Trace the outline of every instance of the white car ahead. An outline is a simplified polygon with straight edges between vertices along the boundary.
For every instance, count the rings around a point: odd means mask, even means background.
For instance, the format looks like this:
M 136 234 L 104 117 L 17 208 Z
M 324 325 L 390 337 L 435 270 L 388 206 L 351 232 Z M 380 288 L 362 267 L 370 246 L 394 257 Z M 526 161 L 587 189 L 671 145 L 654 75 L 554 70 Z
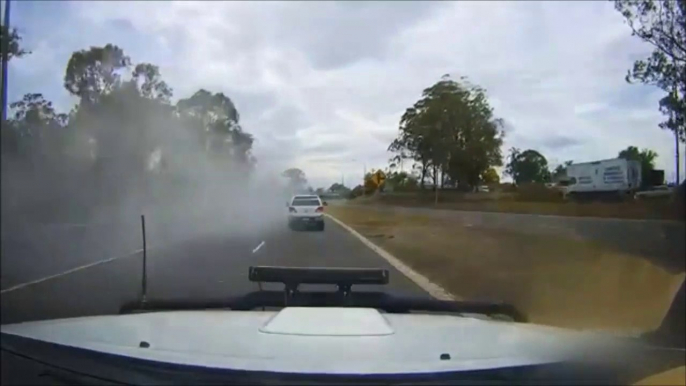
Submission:
M 318 231 L 323 231 L 325 227 L 323 218 L 324 206 L 327 204 L 321 200 L 319 196 L 315 195 L 296 195 L 287 203 L 288 211 L 288 226 L 292 229 L 296 226 L 315 227 Z

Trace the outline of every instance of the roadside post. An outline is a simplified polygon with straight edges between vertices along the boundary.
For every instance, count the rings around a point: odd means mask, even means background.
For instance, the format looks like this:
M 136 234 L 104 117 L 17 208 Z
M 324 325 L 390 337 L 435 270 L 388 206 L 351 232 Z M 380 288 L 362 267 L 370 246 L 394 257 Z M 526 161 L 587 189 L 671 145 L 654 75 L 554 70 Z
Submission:
M 8 34 L 3 41 L 2 54 L 1 63 L 2 61 L 1 86 L 1 99 L 2 97 L 1 115 L 0 119 L 4 122 L 7 118 L 8 80 L 9 45 L 10 39 L 9 40 L 10 30 L 10 0 L 5 0 L 4 19 L 2 24 Z
M 142 296 L 141 300 L 144 304 L 146 302 L 147 288 L 147 271 L 146 273 L 147 265 L 147 253 L 146 236 L 145 219 L 144 215 L 141 215 L 142 234 L 143 246 L 142 272 Z

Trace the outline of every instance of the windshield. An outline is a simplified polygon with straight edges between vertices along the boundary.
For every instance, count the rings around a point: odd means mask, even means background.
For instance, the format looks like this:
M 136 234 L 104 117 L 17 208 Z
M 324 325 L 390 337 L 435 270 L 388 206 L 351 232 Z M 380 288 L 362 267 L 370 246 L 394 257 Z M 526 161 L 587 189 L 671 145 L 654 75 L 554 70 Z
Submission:
M 103 339 L 117 347 L 146 342 L 155 354 L 180 341 L 204 354 L 274 359 L 292 364 L 296 372 L 317 362 L 327 372 L 352 362 L 359 373 L 392 361 L 349 337 L 366 336 L 404 359 L 411 372 L 438 372 L 441 366 L 425 369 L 424 354 L 454 369 L 473 369 L 472 357 L 493 358 L 493 369 L 509 365 L 499 355 L 518 358 L 526 347 L 549 348 L 536 335 L 552 333 L 548 327 L 636 337 L 683 350 L 686 334 L 678 299 L 684 288 L 686 252 L 683 187 L 686 170 L 684 12 L 684 1 L 478 2 L 43 1 L 0 0 L 2 62 L 0 284 L 2 325 L 80 317 L 127 315 L 131 332 L 102 331 Z M 386 279 L 370 283 L 364 273 L 323 273 L 324 283 L 299 273 L 276 271 L 276 280 L 254 280 L 254 267 L 374 269 Z M 175 311 L 210 312 L 224 328 L 221 333 L 196 319 L 144 319 L 159 335 L 149 336 L 136 314 Z M 355 356 L 353 362 L 314 355 L 300 337 L 346 336 L 320 345 Z M 433 317 L 432 312 L 448 315 L 443 339 L 421 338 L 432 323 L 397 316 Z M 321 314 L 282 314 L 275 333 L 261 330 L 277 312 L 297 307 L 319 309 Z M 285 350 L 273 354 L 252 346 L 284 337 Z M 97 328 L 87 323 L 58 335 L 73 340 Z M 359 318 L 322 308 L 375 309 Z M 450 349 L 466 338 L 464 357 Z M 224 320 L 218 309 L 231 309 L 235 319 Z M 211 330 L 217 337 L 191 345 Z M 429 299 L 455 303 L 452 307 L 435 306 Z M 505 327 L 482 322 L 506 318 Z M 227 353 L 228 347 L 245 347 L 244 353 Z

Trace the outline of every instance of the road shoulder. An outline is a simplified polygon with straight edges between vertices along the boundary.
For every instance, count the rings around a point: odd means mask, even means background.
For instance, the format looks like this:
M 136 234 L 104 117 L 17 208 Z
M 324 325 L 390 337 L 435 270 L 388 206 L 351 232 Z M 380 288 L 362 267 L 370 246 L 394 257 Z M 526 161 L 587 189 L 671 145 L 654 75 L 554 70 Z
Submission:
M 512 304 L 527 315 L 532 322 L 570 328 L 622 331 L 629 333 L 654 329 L 659 325 L 684 275 L 671 272 L 638 255 L 588 240 L 548 234 L 532 234 L 510 229 L 495 229 L 429 216 L 395 212 L 387 212 L 342 206 L 333 206 L 327 211 L 333 216 L 370 243 L 390 253 L 405 266 L 459 298 L 480 301 L 498 301 Z
M 421 288 L 435 298 L 441 300 L 455 300 L 455 297 L 442 287 L 432 282 L 428 279 L 405 264 L 400 260 L 379 246 L 373 243 L 340 220 L 330 214 L 326 214 L 326 217 L 337 223 L 337 224 L 350 233 L 366 246 L 376 253 Z

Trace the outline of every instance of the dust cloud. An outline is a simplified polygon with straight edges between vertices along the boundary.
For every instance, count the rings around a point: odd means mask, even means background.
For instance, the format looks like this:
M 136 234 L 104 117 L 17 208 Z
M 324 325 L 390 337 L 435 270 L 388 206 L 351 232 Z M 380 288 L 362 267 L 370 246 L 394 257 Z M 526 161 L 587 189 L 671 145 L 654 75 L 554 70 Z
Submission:
M 207 149 L 197 139 L 192 129 L 177 125 L 167 126 L 153 125 L 151 135 L 157 145 L 149 154 L 145 162 L 147 177 L 144 182 L 133 182 L 127 186 L 125 198 L 115 210 L 129 218 L 136 218 L 144 213 L 150 231 L 151 243 L 171 243 L 208 236 L 224 236 L 228 238 L 252 237 L 271 231 L 276 224 L 282 227 L 284 222 L 285 187 L 280 176 L 272 171 L 261 170 L 259 160 L 253 165 L 240 164 L 229 159 L 215 159 L 207 155 Z
M 81 111 L 63 128 L 58 140 L 40 141 L 32 139 L 30 147 L 13 152 L 2 151 L 2 288 L 64 271 L 80 265 L 128 254 L 142 248 L 141 215 L 145 216 L 148 247 L 170 247 L 186 241 L 207 238 L 239 239 L 264 235 L 284 225 L 285 182 L 275 170 L 261 170 L 259 160 L 249 162 L 236 156 L 237 147 L 227 142 L 227 136 L 216 138 L 186 124 L 170 106 L 147 108 L 140 107 L 142 97 L 116 96 L 110 107 Z M 40 133 L 44 128 L 29 128 L 25 132 Z M 220 151 L 210 151 L 219 141 Z

